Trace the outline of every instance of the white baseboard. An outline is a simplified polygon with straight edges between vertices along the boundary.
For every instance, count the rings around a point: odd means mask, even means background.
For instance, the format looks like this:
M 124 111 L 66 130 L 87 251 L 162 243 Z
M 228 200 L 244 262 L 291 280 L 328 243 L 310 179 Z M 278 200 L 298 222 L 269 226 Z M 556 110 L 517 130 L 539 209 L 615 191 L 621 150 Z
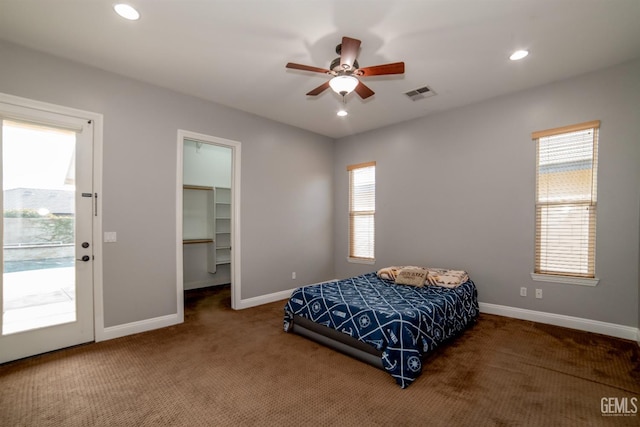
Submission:
M 289 290 L 281 291 L 274 293 L 247 299 L 241 299 L 239 306 L 235 309 L 243 309 L 258 306 L 260 305 L 287 299 L 290 297 L 294 290 L 298 288 L 298 287 Z M 338 279 L 333 279 L 325 281 L 307 285 L 303 286 L 310 286 L 322 283 L 332 282 Z
M 569 316 L 530 310 L 498 305 L 486 303 L 479 303 L 481 313 L 492 314 L 524 320 L 564 327 L 616 337 L 638 342 L 640 346 L 640 331 L 638 328 Z
M 239 306 L 235 309 L 243 309 L 257 306 L 269 303 L 288 299 L 296 288 L 291 289 L 261 296 L 245 299 L 241 299 Z
M 175 325 L 183 322 L 183 319 L 180 319 L 178 314 L 173 314 L 154 318 L 105 328 L 101 331 L 96 331 L 95 342 L 103 341 L 152 330 Z
M 621 325 L 557 314 L 536 311 L 480 302 L 479 305 L 481 313 L 491 314 L 514 318 L 601 334 L 634 341 L 640 346 L 640 329 L 628 326 Z M 173 314 L 106 328 L 101 331 L 96 331 L 96 342 L 112 339 L 183 323 L 183 319 L 179 319 L 177 314 Z M 243 309 L 288 299 L 296 288 L 292 289 L 241 300 L 238 309 Z
M 482 313 L 498 315 L 513 318 L 558 326 L 606 335 L 619 338 L 636 341 L 640 347 L 640 329 L 632 327 L 593 320 L 569 316 L 530 310 L 480 302 L 479 306 Z M 279 292 L 242 300 L 239 309 L 248 308 L 277 301 L 288 299 L 296 288 Z
M 102 331 L 96 330 L 95 342 L 98 342 L 161 328 L 171 326 L 182 323 L 184 320 L 180 318 L 177 313 L 171 315 L 163 316 L 111 327 L 104 328 Z M 240 300 L 240 306 L 236 309 L 241 309 L 253 307 L 269 303 L 288 299 L 296 288 L 288 290 L 251 298 Z

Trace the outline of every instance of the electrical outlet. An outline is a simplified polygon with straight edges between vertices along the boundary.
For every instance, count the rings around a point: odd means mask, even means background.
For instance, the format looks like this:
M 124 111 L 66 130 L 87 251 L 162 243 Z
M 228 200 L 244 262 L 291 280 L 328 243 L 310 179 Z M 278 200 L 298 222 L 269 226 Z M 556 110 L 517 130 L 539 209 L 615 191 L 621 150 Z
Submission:
M 536 297 L 537 299 L 541 299 L 543 298 L 542 289 L 536 289 Z
M 296 272 L 292 272 L 292 280 L 295 280 L 296 278 Z
M 521 287 L 520 290 L 520 296 L 525 297 L 527 296 L 527 288 L 525 287 Z

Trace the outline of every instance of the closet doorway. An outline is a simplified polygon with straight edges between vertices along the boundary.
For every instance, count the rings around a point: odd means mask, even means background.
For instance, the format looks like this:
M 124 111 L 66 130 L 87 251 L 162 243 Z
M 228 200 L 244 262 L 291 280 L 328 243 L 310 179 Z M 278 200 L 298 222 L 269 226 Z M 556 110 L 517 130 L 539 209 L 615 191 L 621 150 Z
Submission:
M 178 241 L 178 292 L 220 285 L 231 285 L 231 308 L 237 308 L 240 292 L 239 263 L 239 208 L 236 202 L 239 198 L 239 173 L 240 143 L 233 141 L 185 131 L 179 131 L 178 140 L 179 148 L 177 221 Z

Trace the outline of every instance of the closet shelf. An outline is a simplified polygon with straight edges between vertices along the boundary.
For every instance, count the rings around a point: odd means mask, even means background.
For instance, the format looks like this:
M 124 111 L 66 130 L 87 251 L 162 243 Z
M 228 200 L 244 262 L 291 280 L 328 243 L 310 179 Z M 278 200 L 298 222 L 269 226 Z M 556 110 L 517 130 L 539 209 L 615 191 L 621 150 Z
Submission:
M 215 230 L 214 237 L 216 240 L 215 251 L 216 265 L 230 264 L 231 260 L 231 244 L 230 240 L 231 222 L 231 190 L 227 188 L 216 187 L 215 192 Z

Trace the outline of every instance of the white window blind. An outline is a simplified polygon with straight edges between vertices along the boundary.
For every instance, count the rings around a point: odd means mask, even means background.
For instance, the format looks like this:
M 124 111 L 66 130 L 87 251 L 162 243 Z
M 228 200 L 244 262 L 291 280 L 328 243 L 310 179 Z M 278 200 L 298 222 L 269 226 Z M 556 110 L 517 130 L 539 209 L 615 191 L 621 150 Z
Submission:
M 536 186 L 536 204 L 535 273 L 590 278 L 595 278 L 596 221 L 597 195 L 597 157 L 599 120 L 575 125 L 532 133 L 537 149 Z
M 373 260 L 375 253 L 375 162 L 366 163 L 348 166 L 347 168 L 349 175 L 349 258 L 368 260 Z

